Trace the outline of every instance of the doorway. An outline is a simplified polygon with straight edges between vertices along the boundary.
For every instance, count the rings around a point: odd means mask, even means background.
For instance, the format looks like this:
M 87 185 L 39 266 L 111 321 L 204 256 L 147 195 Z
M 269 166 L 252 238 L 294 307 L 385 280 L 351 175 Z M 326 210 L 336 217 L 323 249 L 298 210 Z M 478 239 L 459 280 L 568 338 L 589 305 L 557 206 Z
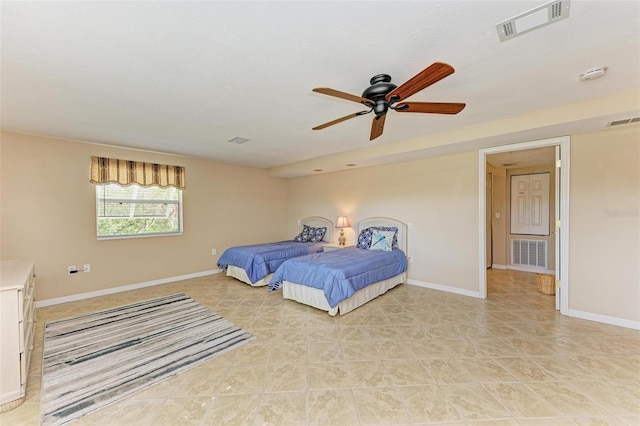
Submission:
M 555 188 L 555 219 L 551 221 L 550 231 L 555 232 L 555 238 L 549 238 L 549 244 L 553 244 L 555 251 L 555 268 L 557 285 L 556 294 L 556 307 L 563 314 L 568 314 L 569 285 L 568 274 L 568 253 L 569 217 L 568 213 L 569 169 L 569 136 L 515 144 L 479 150 L 479 198 L 480 208 L 479 231 L 480 266 L 479 270 L 480 298 L 487 298 L 487 284 L 486 269 L 490 254 L 486 252 L 496 245 L 489 242 L 490 223 L 492 212 L 487 204 L 493 199 L 488 197 L 491 183 L 487 177 L 487 157 L 494 154 L 512 152 L 512 153 L 545 147 L 558 147 L 551 151 L 554 155 L 555 172 L 557 176 Z M 491 259 L 495 258 L 491 252 Z M 491 241 L 495 243 L 495 237 Z

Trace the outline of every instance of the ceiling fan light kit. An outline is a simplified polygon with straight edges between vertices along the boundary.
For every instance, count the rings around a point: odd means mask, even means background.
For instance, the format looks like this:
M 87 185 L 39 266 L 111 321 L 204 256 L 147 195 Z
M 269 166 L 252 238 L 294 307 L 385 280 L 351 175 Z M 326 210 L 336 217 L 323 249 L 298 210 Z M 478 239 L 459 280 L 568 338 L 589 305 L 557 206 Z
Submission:
M 401 112 L 428 113 L 437 114 L 457 114 L 467 105 L 463 103 L 406 102 L 405 99 L 448 76 L 455 72 L 452 66 L 437 61 L 400 86 L 391 83 L 391 76 L 387 74 L 379 74 L 370 78 L 370 86 L 363 91 L 362 96 L 358 96 L 328 88 L 314 88 L 314 92 L 345 99 L 365 105 L 369 110 L 357 112 L 320 125 L 313 128 L 313 130 L 319 130 L 352 118 L 374 112 L 375 116 L 372 122 L 370 140 L 377 138 L 382 134 L 387 113 L 389 109 Z

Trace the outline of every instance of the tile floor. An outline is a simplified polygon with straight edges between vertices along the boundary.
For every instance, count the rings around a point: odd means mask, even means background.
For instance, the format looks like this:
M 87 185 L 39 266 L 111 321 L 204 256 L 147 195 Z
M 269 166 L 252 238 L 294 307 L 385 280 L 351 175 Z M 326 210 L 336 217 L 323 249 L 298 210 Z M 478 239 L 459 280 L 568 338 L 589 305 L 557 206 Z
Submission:
M 225 276 L 217 275 L 38 309 L 36 346 L 31 364 L 26 401 L 20 407 L 0 415 L 0 425 L 38 425 L 43 328 L 46 321 L 107 308 L 175 292 L 183 292 L 257 336 L 257 340 L 74 422 L 80 425 L 378 425 L 453 424 L 556 425 L 576 424 L 640 425 L 640 332 L 633 330 L 562 316 L 554 310 L 554 297 L 538 293 L 533 274 L 490 269 L 487 301 L 406 285 L 402 285 L 357 310 L 339 318 L 284 299 L 279 292 L 268 294 L 265 288 L 253 288 Z

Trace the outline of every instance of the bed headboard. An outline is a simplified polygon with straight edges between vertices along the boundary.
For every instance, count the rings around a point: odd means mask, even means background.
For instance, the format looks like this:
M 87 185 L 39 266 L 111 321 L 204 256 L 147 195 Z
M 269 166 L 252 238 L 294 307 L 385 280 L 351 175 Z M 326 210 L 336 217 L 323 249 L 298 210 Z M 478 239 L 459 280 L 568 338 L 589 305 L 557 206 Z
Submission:
M 323 217 L 316 216 L 312 216 L 304 219 L 301 221 L 303 225 L 308 225 L 308 226 L 317 228 L 320 227 L 326 227 L 327 229 L 323 241 L 331 243 L 334 232 L 334 225 L 332 221 Z
M 374 217 L 372 218 L 365 219 L 357 223 L 357 229 L 356 240 L 361 231 L 367 228 L 375 226 L 396 227 L 398 228 L 398 233 L 397 237 L 398 241 L 398 247 L 408 256 L 407 227 L 405 223 L 392 218 L 382 217 Z

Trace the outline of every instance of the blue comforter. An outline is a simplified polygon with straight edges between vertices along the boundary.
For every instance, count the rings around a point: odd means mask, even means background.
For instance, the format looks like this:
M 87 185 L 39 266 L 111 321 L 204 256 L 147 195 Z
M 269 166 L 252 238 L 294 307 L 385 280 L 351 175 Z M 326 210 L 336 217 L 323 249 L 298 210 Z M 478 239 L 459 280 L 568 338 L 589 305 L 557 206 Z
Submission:
M 311 242 L 304 243 L 294 242 L 290 240 L 271 243 L 232 247 L 226 250 L 221 256 L 217 264 L 224 272 L 229 264 L 244 269 L 253 284 L 257 281 L 272 273 L 286 260 L 295 257 L 321 252 L 326 242 L 313 243 Z
M 356 291 L 365 287 L 370 284 L 393 277 L 404 272 L 407 268 L 406 254 L 401 250 L 397 249 L 390 251 L 368 250 L 350 247 L 344 249 L 304 256 L 287 260 L 276 270 L 269 284 L 269 291 L 277 290 L 283 280 L 305 285 L 323 290 L 330 307 L 335 307 L 342 301 L 352 296 Z

